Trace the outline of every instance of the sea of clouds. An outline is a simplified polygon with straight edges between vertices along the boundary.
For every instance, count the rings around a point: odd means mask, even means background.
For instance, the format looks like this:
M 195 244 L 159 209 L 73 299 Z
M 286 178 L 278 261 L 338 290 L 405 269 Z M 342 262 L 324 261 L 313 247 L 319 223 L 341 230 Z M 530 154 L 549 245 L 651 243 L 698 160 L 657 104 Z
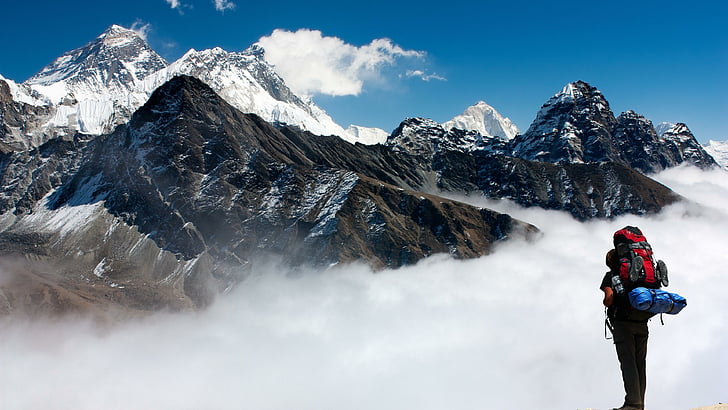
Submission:
M 647 409 L 680 410 L 728 401 L 728 225 L 728 173 L 721 171 L 704 172 L 688 167 L 661 172 L 655 178 L 689 199 L 650 217 L 625 216 L 615 220 L 578 223 L 565 213 L 522 208 L 471 197 L 463 200 L 508 212 L 539 227 L 544 234 L 536 242 L 506 241 L 490 256 L 462 262 L 438 255 L 411 267 L 375 273 L 361 264 L 322 271 L 291 271 L 275 265 L 258 266 L 254 274 L 204 312 L 163 314 L 102 328 L 83 318 L 28 321 L 7 318 L 0 321 L 0 407 L 4 409 L 433 409 L 564 409 L 609 408 L 621 405 L 624 393 L 613 343 L 605 338 L 602 293 L 598 288 L 605 270 L 604 253 L 610 248 L 612 232 L 628 224 L 643 229 L 658 258 L 666 260 L 672 281 L 668 289 L 688 298 L 688 306 L 678 315 L 652 319 L 648 358 Z

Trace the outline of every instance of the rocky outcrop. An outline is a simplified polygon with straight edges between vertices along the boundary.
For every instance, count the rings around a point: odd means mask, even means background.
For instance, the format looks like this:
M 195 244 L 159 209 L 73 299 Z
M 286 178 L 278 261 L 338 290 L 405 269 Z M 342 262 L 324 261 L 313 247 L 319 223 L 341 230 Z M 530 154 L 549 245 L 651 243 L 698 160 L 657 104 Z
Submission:
M 34 141 L 44 141 L 54 135 L 54 130 L 44 129 L 44 125 L 52 118 L 56 111 L 52 106 L 37 106 L 14 100 L 8 82 L 0 78 L 0 155 L 12 151 L 20 151 L 32 146 Z
M 529 128 L 524 134 L 513 140 L 512 155 L 517 158 L 552 163 L 582 163 L 606 161 L 619 157 L 619 152 L 611 137 L 611 132 L 617 122 L 607 101 L 599 90 L 584 82 L 579 81 L 568 85 L 544 104 Z
M 669 149 L 673 151 L 678 159 L 677 163 L 688 163 L 704 169 L 715 167 L 718 164 L 712 156 L 708 154 L 689 129 L 686 124 L 682 123 L 675 124 L 661 135 Z
M 643 214 L 656 212 L 679 199 L 670 189 L 648 178 L 628 165 L 627 160 L 618 155 L 616 161 L 589 162 L 560 160 L 555 163 L 525 159 L 512 156 L 514 145 L 523 141 L 519 137 L 509 142 L 494 138 L 489 138 L 455 129 L 446 131 L 430 120 L 415 118 L 404 121 L 387 142 L 397 150 L 419 157 L 420 169 L 429 169 L 435 176 L 430 178 L 436 188 L 447 191 L 481 192 L 489 198 L 508 198 L 524 206 L 537 206 L 542 208 L 569 211 L 576 219 L 607 218 L 625 214 Z M 633 162 L 639 166 L 640 155 L 625 149 L 625 158 L 633 158 Z M 644 163 L 655 161 L 654 157 L 649 157 Z M 579 148 L 581 152 L 596 152 Z M 615 120 L 615 125 L 626 123 Z M 616 145 L 609 149 L 617 151 Z

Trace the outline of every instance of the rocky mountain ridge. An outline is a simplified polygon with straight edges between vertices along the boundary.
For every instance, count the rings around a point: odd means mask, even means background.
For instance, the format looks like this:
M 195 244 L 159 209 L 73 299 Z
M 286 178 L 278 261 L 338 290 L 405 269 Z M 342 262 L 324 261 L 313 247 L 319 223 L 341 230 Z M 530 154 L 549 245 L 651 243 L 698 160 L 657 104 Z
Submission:
M 628 111 L 615 118 L 606 99 L 598 89 L 582 81 L 577 81 L 566 86 L 543 105 L 532 124 L 526 132 L 509 140 L 484 136 L 480 132 L 449 129 L 429 119 L 413 118 L 405 120 L 388 139 L 387 144 L 395 149 L 422 154 L 427 153 L 435 154 L 443 150 L 500 154 L 524 160 L 560 164 L 585 164 L 605 162 L 615 162 L 647 174 L 653 173 L 685 163 L 706 169 L 717 165 L 712 157 L 706 152 L 685 124 L 660 125 L 662 132 L 659 136 L 651 121 L 633 111 Z
M 185 309 L 207 305 L 216 291 L 236 284 L 261 255 L 274 255 L 291 264 L 314 264 L 319 266 L 363 260 L 375 267 L 398 267 L 439 252 L 467 259 L 489 253 L 498 240 L 532 236 L 537 228 L 505 215 L 412 190 L 432 179 L 434 174 L 418 157 L 398 154 L 383 146 L 352 145 L 336 137 L 315 136 L 293 128 L 279 130 L 256 115 L 241 113 L 195 77 L 178 76 L 161 86 L 127 123 L 97 138 L 59 137 L 30 150 L 2 155 L 0 250 L 4 258 L 19 257 L 31 262 L 13 268 L 13 275 L 26 285 L 0 288 L 4 309 L 73 310 L 104 304 L 126 310 Z
M 594 87 L 581 80 L 568 85 L 544 104 L 527 132 L 513 140 L 512 155 L 519 158 L 554 163 L 589 163 L 605 161 L 614 161 L 636 169 L 644 173 L 653 173 L 686 162 L 702 168 L 708 168 L 716 165 L 713 159 L 707 154 L 694 136 L 684 124 L 669 129 L 659 136 L 650 120 L 632 111 L 628 111 L 615 117 L 602 93 Z

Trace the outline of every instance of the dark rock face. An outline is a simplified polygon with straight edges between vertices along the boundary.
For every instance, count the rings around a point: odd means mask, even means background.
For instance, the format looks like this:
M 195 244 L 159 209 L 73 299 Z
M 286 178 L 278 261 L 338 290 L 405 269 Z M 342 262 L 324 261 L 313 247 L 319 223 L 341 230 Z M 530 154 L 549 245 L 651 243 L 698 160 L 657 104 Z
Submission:
M 678 123 L 668 130 L 661 136 L 666 143 L 669 150 L 676 154 L 679 163 L 686 162 L 707 170 L 718 165 L 714 158 L 708 154 L 685 124 Z
M 677 201 L 679 197 L 668 188 L 626 166 L 612 162 L 588 164 L 553 164 L 526 160 L 503 156 L 479 158 L 478 165 L 479 186 L 486 196 L 493 198 L 508 198 L 525 207 L 536 206 L 548 209 L 565 210 L 581 221 L 593 218 L 608 218 L 626 214 L 634 214 L 638 215 L 657 212 L 665 206 Z
M 678 156 L 676 151 L 667 146 L 660 139 L 655 131 L 652 123 L 642 116 L 632 111 L 628 111 L 618 116 L 614 131 L 614 137 L 617 142 L 623 162 L 634 168 L 646 173 L 657 172 L 677 165 L 682 162 Z
M 573 163 L 565 159 L 553 163 L 519 158 L 509 155 L 512 151 L 509 147 L 522 143 L 522 139 L 517 138 L 509 142 L 487 138 L 473 139 L 457 130 L 445 131 L 422 119 L 409 119 L 396 131 L 387 143 L 396 144 L 400 139 L 400 133 L 407 136 L 407 152 L 415 152 L 422 163 L 427 164 L 435 176 L 436 187 L 446 191 L 480 191 L 488 197 L 512 199 L 520 205 L 567 211 L 580 220 L 595 218 L 607 218 L 625 214 L 642 214 L 656 212 L 666 205 L 676 201 L 680 198 L 666 187 L 646 177 L 626 164 L 627 160 L 620 157 L 615 161 L 608 161 L 583 163 L 579 160 Z M 625 157 L 633 158 L 636 165 L 640 157 L 634 152 L 626 151 Z M 638 140 L 626 144 L 631 148 Z M 579 151 L 594 153 L 594 149 Z M 644 162 L 655 161 L 653 156 Z M 423 126 L 423 131 L 419 131 L 418 126 Z
M 525 134 L 516 137 L 513 142 L 513 156 L 524 159 L 555 163 L 599 162 L 618 157 L 619 152 L 612 142 L 611 133 L 616 121 L 607 101 L 597 89 L 584 82 L 579 81 L 568 85 L 558 94 L 551 98 L 541 109 Z
M 0 153 L 6 153 L 12 151 L 19 151 L 24 149 L 29 145 L 27 136 L 36 133 L 45 133 L 45 131 L 40 129 L 43 122 L 47 121 L 55 112 L 53 108 L 48 106 L 34 106 L 20 102 L 14 101 L 8 84 L 4 81 L 0 79 Z

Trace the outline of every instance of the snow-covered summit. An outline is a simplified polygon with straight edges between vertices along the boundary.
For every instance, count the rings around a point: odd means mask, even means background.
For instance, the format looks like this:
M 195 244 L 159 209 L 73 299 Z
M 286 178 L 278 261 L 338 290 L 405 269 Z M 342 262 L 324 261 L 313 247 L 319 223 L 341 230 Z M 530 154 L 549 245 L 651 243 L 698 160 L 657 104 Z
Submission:
M 717 163 L 722 167 L 728 169 L 728 141 L 718 141 L 710 140 L 708 144 L 704 146 L 705 151 L 714 158 Z
M 68 97 L 78 100 L 103 98 L 122 99 L 135 91 L 140 83 L 146 76 L 167 66 L 167 62 L 147 45 L 145 40 L 136 32 L 113 24 L 96 39 L 81 47 L 64 54 L 24 83 L 48 96 L 57 103 Z
M 344 130 L 328 114 L 309 99 L 302 98 L 293 93 L 265 59 L 265 50 L 256 44 L 241 52 L 228 52 L 219 47 L 200 51 L 192 49 L 175 62 L 169 64 L 153 50 L 138 33 L 114 24 L 94 40 L 83 46 L 64 54 L 23 84 L 29 91 L 21 93 L 21 89 L 10 84 L 14 95 L 21 95 L 25 102 L 53 106 L 55 114 L 43 127 L 54 130 L 48 134 L 61 134 L 79 131 L 87 134 L 98 135 L 109 132 L 115 126 L 128 120 L 133 112 L 144 104 L 154 90 L 175 76 L 181 74 L 194 76 L 209 85 L 233 106 L 246 113 L 255 113 L 273 124 L 293 126 L 319 135 L 336 135 L 351 142 L 367 142 L 360 137 Z M 383 140 L 379 132 L 376 138 Z
M 389 136 L 388 132 L 379 128 L 358 126 L 359 125 L 350 125 L 346 130 L 348 137 L 344 138 L 350 142 L 358 142 L 367 145 L 384 144 Z
M 667 122 L 663 122 L 655 126 L 655 130 L 658 136 L 661 136 L 671 129 L 676 125 L 675 123 Z
M 168 67 L 149 76 L 145 82 L 144 89 L 149 93 L 176 75 L 182 74 L 194 76 L 207 84 L 233 106 L 246 113 L 255 113 L 271 123 L 292 125 L 315 134 L 346 136 L 345 130 L 337 124 L 321 109 L 311 101 L 302 99 L 291 91 L 284 81 L 264 58 L 264 51 L 259 46 L 255 45 L 241 52 L 228 52 L 219 47 L 201 51 L 191 50 Z
M 477 131 L 483 136 L 498 137 L 505 140 L 511 140 L 520 132 L 516 125 L 512 123 L 509 118 L 504 117 L 491 106 L 484 101 L 480 101 L 475 104 L 467 108 L 463 113 L 444 123 L 443 127 L 447 130 L 454 128 Z

